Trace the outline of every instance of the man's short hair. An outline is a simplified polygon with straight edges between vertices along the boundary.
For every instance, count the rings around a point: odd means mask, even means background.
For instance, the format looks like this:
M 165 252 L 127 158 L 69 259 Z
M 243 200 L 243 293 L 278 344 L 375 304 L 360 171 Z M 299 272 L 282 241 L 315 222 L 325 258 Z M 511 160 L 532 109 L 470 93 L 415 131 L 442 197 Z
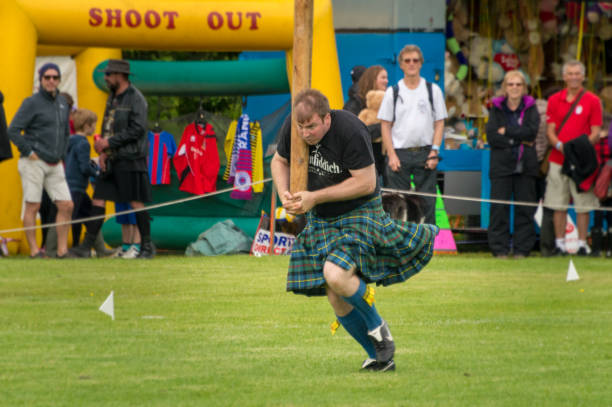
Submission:
M 303 122 L 309 120 L 313 114 L 317 114 L 322 119 L 331 111 L 327 97 L 318 90 L 310 88 L 300 91 L 295 97 L 293 105 L 296 115 L 296 120 L 299 122 Z M 302 105 L 302 109 L 297 109 L 297 105 Z
M 423 64 L 424 60 L 423 54 L 419 46 L 412 44 L 408 44 L 401 50 L 398 56 L 398 61 L 401 65 L 403 59 L 403 55 L 407 53 L 418 53 L 421 64 L 422 62 Z
M 571 60 L 566 62 L 565 62 L 562 68 L 562 74 L 565 75 L 567 68 L 576 66 L 580 67 L 580 68 L 582 75 L 585 75 L 586 70 L 584 65 L 581 61 L 575 60 Z
M 97 115 L 93 111 L 86 109 L 80 108 L 75 110 L 72 116 L 73 123 L 74 129 L 77 132 L 84 130 L 85 126 L 91 125 L 91 124 L 95 123 L 97 119 Z

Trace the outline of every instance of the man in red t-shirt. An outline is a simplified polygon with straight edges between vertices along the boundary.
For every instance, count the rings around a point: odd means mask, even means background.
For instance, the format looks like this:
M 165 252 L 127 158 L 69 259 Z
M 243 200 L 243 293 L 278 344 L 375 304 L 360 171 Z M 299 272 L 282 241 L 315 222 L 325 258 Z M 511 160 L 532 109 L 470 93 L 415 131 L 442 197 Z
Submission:
M 577 223 L 579 242 L 578 255 L 587 255 L 590 250 L 586 242 L 588 230 L 590 208 L 599 206 L 599 202 L 591 190 L 586 192 L 579 192 L 574 182 L 560 171 L 564 161 L 563 144 L 575 139 L 583 134 L 587 134 L 592 145 L 596 144 L 599 138 L 599 133 L 602 123 L 602 107 L 600 99 L 594 94 L 585 90 L 559 133 L 559 128 L 565 117 L 583 89 L 582 85 L 585 78 L 585 67 L 580 61 L 569 61 L 563 65 L 563 79 L 566 85 L 565 89 L 551 96 L 547 108 L 547 136 L 553 148 L 549 159 L 550 163 L 544 205 L 554 210 L 555 245 L 554 254 L 563 255 L 567 253 L 564 236 L 566 227 L 567 207 L 571 193 L 577 216 Z

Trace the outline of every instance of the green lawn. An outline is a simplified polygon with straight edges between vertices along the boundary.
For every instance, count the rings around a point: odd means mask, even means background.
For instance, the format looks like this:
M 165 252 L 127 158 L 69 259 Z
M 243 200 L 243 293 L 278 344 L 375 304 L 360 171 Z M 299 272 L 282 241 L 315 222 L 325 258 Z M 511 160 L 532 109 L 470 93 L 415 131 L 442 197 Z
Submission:
M 284 291 L 287 257 L 232 256 L 205 258 L 159 257 L 151 261 L 110 259 L 62 260 L 0 259 L 0 406 L 454 406 L 611 406 L 612 398 L 612 261 L 604 259 L 573 258 L 581 280 L 565 282 L 569 258 L 531 258 L 523 260 L 497 260 L 483 253 L 450 257 L 435 257 L 424 271 L 403 284 L 377 289 L 377 308 L 389 323 L 396 343 L 396 373 L 361 373 L 358 368 L 366 355 L 342 328 L 332 337 L 328 326 L 335 319 L 325 299 L 301 297 Z M 115 293 L 115 322 L 97 309 L 113 289 Z

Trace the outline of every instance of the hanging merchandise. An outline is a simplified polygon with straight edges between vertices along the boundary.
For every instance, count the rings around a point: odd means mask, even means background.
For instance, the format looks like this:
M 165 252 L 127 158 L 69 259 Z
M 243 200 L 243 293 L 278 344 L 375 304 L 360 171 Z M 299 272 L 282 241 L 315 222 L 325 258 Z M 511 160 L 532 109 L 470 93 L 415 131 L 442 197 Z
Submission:
M 242 115 L 238 121 L 234 121 L 230 124 L 225 141 L 224 148 L 228 162 L 226 168 L 223 179 L 237 188 L 229 195 L 235 199 L 242 199 L 246 200 L 251 199 L 253 192 L 258 193 L 263 191 L 263 183 L 259 183 L 255 185 L 251 185 L 252 182 L 262 181 L 264 176 L 263 163 L 263 144 L 261 127 L 259 122 L 249 120 L 248 115 Z
M 234 167 L 234 159 L 236 159 L 235 164 L 235 173 L 233 181 L 235 189 L 230 193 L 231 198 L 235 199 L 250 200 L 252 197 L 252 159 L 250 137 L 249 116 L 245 114 L 240 117 L 235 140 L 234 147 L 232 153 L 232 167 Z
M 148 131 L 149 150 L 147 159 L 148 161 L 148 169 L 151 182 L 152 185 L 166 185 L 170 184 L 170 161 L 177 149 L 173 134 L 163 131 L 154 132 L 152 131 Z
M 264 177 L 263 158 L 263 145 L 262 132 L 260 124 L 257 120 L 250 123 L 251 152 L 252 151 L 252 183 L 263 181 Z M 264 183 L 259 183 L 252 186 L 254 193 L 258 193 L 263 192 L 264 187 Z
M 174 164 L 179 180 L 179 190 L 195 194 L 201 194 L 216 191 L 216 182 L 220 166 L 216 136 L 213 128 L 209 123 L 203 122 L 195 122 L 188 125 L 185 129 L 178 147 L 178 151 L 173 160 Z

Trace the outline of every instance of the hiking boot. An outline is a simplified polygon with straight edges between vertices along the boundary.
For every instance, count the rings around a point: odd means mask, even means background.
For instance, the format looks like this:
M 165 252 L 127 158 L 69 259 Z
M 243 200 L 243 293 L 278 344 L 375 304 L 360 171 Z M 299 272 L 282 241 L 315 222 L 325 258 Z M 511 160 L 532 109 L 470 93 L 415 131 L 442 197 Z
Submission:
M 73 247 L 69 249 L 70 253 L 75 257 L 87 258 L 91 256 L 91 250 L 95 242 L 96 237 L 91 235 L 90 233 L 86 233 L 85 237 L 83 241 L 79 246 Z
M 376 359 L 378 363 L 387 363 L 393 359 L 395 349 L 395 345 L 387 323 L 383 320 L 382 324 L 378 327 L 371 331 L 368 331 L 368 336 L 375 348 L 376 354 Z
M 151 259 L 155 256 L 156 252 L 155 246 L 151 240 L 145 240 L 143 239 L 141 243 L 141 247 L 140 252 L 137 258 L 144 259 Z

